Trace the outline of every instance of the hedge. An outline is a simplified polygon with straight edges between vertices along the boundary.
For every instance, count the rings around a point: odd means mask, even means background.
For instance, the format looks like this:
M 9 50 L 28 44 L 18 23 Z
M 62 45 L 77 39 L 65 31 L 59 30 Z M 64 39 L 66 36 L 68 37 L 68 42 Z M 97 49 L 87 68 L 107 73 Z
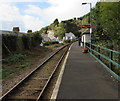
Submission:
M 3 57 L 5 55 L 7 55 L 19 50 L 30 49 L 34 48 L 35 47 L 40 45 L 42 41 L 42 38 L 40 34 L 38 33 L 40 32 L 33 32 L 35 33 L 25 34 L 16 35 L 14 34 L 3 34 L 2 37 L 2 53 Z

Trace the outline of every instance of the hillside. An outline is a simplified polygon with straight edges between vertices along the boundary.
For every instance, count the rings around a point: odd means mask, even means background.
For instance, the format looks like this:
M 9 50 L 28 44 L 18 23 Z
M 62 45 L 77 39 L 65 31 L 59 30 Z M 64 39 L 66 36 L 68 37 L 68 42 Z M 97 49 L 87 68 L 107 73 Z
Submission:
M 65 21 L 59 22 L 57 18 L 53 23 L 46 27 L 41 29 L 39 32 L 43 35 L 46 35 L 48 30 L 52 30 L 54 32 L 55 36 L 59 36 L 57 37 L 61 38 L 63 37 L 65 33 L 71 32 L 75 34 L 78 38 L 80 35 L 82 30 L 81 29 L 81 25 L 84 24 L 89 24 L 90 22 L 89 18 L 91 17 L 92 29 L 92 39 L 94 43 L 95 41 L 97 45 L 98 42 L 98 45 L 102 45 L 102 46 L 117 50 L 118 50 L 120 39 L 120 6 L 120 2 L 98 2 L 95 7 L 91 9 L 91 15 L 90 17 L 90 12 L 82 17 L 70 19 Z M 108 0 L 104 0 L 106 1 Z
M 74 18 L 72 19 L 71 19 L 64 21 L 59 22 L 58 19 L 54 19 L 56 20 L 51 24 L 50 25 L 45 27 L 38 31 L 41 33 L 41 34 L 45 36 L 47 33 L 48 35 L 48 31 L 51 30 L 54 32 L 54 36 L 57 37 L 59 37 L 61 39 L 64 37 L 65 33 L 69 33 L 70 32 L 74 33 L 76 37 L 79 37 L 81 33 L 80 31 L 82 23 L 82 20 L 79 18 Z

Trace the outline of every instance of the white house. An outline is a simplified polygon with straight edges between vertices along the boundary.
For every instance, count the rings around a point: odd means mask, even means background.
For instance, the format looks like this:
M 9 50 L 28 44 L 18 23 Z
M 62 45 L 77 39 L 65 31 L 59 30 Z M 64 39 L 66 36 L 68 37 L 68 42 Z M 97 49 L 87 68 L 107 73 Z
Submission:
M 43 41 L 50 41 L 52 40 L 48 37 L 42 37 L 43 39 Z
M 71 40 L 76 38 L 74 34 L 70 32 L 71 33 L 65 33 L 65 37 L 63 37 L 63 40 L 67 40 L 70 39 Z

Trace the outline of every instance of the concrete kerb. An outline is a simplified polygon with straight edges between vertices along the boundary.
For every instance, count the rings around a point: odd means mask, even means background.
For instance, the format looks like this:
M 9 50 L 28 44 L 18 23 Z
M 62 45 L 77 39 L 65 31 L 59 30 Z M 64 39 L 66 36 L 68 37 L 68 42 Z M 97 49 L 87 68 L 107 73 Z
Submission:
M 63 75 L 65 68 L 66 63 L 70 52 L 69 52 L 73 44 L 72 44 L 69 49 L 66 56 L 64 61 L 59 75 L 57 81 L 55 85 L 55 87 L 53 91 L 52 95 L 50 99 L 50 101 L 55 101 L 56 100 L 59 89 Z

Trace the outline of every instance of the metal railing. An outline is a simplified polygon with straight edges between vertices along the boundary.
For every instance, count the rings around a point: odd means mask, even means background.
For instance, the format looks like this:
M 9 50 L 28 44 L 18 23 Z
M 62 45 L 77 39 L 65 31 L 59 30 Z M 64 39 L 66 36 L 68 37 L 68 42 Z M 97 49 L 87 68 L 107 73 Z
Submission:
M 119 82 L 120 80 L 120 52 L 106 48 L 95 45 L 96 44 L 87 43 L 86 46 L 87 47 L 89 48 L 90 52 L 91 55 L 95 58 L 103 65 L 104 65 L 104 66 L 107 70 L 108 71 L 115 77 L 113 78 L 116 78 Z M 115 60 L 114 58 L 116 55 L 117 59 Z

